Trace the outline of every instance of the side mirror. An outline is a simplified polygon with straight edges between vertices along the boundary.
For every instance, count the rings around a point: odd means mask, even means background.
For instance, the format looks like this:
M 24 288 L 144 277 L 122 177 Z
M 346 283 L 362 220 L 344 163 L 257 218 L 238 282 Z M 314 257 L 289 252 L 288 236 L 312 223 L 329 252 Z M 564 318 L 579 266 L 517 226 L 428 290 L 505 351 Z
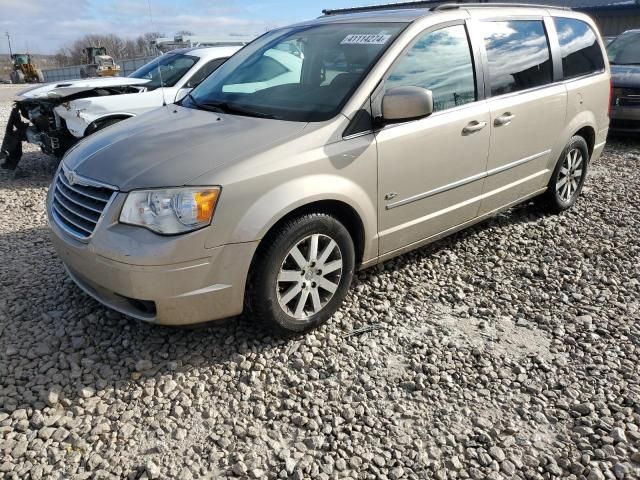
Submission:
M 382 98 L 382 116 L 384 121 L 388 123 L 407 121 L 422 118 L 430 115 L 433 111 L 433 98 L 432 91 L 424 88 L 412 86 L 403 86 L 389 89 Z

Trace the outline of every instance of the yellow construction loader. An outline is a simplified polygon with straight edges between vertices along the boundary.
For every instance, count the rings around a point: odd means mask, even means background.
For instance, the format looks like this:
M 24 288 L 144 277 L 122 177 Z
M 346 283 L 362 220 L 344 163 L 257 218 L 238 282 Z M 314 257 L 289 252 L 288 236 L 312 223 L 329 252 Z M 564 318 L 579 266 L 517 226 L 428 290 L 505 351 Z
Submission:
M 81 78 L 96 77 L 103 77 L 118 76 L 120 72 L 120 66 L 116 64 L 111 56 L 107 55 L 105 47 L 85 47 L 82 52 L 86 55 L 87 64 L 82 66 L 80 72 Z
M 27 82 L 28 83 L 44 83 L 44 77 L 42 71 L 35 66 L 29 54 L 11 54 L 12 64 L 12 70 L 10 74 L 10 78 L 12 83 L 18 84 Z

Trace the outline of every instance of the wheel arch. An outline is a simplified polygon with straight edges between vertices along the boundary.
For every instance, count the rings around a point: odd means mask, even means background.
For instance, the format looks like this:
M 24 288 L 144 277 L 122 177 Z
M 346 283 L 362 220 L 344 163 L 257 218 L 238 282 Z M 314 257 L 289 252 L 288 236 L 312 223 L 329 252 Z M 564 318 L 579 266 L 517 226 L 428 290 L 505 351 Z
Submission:
M 113 114 L 109 114 L 95 119 L 89 124 L 85 130 L 85 137 L 97 131 L 100 124 L 107 121 L 116 119 L 120 121 L 136 116 L 134 114 L 120 113 Z
M 334 217 L 342 223 L 348 231 L 354 243 L 354 248 L 356 259 L 356 268 L 358 268 L 362 262 L 365 248 L 365 229 L 363 221 L 357 211 L 350 205 L 340 200 L 332 199 L 325 199 L 310 202 L 297 207 L 287 213 L 270 226 L 261 241 L 256 253 L 260 250 L 260 248 L 280 226 L 289 220 L 306 214 L 315 213 L 320 213 L 330 215 Z
M 577 131 L 571 136 L 580 136 L 586 140 L 588 148 L 589 159 L 593 153 L 595 145 L 596 132 L 594 127 L 590 125 L 586 125 L 581 128 Z

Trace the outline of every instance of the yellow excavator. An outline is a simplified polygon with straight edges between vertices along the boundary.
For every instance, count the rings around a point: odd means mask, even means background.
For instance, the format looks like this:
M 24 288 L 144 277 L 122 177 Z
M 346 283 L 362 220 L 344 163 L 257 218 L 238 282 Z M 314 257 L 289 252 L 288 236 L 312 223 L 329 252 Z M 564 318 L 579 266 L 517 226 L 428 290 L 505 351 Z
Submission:
M 44 77 L 42 71 L 36 67 L 31 58 L 30 54 L 11 54 L 12 64 L 12 70 L 10 74 L 11 83 L 19 84 L 27 82 L 28 83 L 44 83 Z
M 107 55 L 105 47 L 90 47 L 83 48 L 83 52 L 86 56 L 87 64 L 82 66 L 80 72 L 81 78 L 96 77 L 103 77 L 118 76 L 120 72 L 120 66 L 116 64 L 111 56 Z

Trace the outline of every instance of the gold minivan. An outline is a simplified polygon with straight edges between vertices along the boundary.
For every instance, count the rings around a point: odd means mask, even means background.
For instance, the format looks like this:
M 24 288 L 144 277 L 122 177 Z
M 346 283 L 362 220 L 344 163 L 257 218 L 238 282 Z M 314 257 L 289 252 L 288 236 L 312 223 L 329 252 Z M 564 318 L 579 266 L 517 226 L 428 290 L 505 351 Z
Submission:
M 303 331 L 325 322 L 341 305 L 355 272 L 421 246 L 534 197 L 550 211 L 560 212 L 571 207 L 580 195 L 589 163 L 601 156 L 609 125 L 610 72 L 601 37 L 590 17 L 554 7 L 455 4 L 422 10 L 379 6 L 326 12 L 318 19 L 270 31 L 239 51 L 183 100 L 110 127 L 77 144 L 62 161 L 48 194 L 48 216 L 56 248 L 74 281 L 98 301 L 129 316 L 159 324 L 189 324 L 238 315 L 247 308 L 252 315 L 289 331 Z

